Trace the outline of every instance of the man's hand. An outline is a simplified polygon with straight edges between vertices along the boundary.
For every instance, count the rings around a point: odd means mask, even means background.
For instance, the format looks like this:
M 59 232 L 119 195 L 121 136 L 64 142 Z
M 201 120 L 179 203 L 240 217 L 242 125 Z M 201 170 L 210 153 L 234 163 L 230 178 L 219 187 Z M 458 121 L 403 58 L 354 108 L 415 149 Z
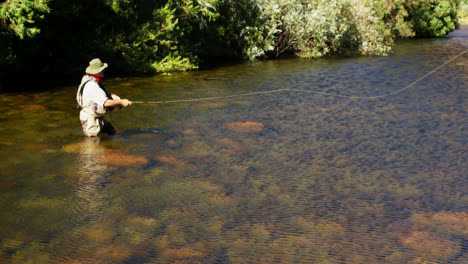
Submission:
M 121 105 L 125 107 L 129 105 L 132 105 L 132 102 L 127 99 L 121 99 L 120 101 Z

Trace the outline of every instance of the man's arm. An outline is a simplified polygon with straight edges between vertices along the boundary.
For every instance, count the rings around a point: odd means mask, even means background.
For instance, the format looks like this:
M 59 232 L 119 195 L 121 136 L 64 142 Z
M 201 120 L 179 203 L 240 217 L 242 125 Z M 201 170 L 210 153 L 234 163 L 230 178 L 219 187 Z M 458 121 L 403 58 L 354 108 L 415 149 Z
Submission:
M 132 104 L 132 102 L 127 99 L 123 99 L 117 98 L 119 99 L 109 99 L 105 101 L 104 106 L 107 107 L 113 107 L 118 106 L 120 105 L 125 107 Z

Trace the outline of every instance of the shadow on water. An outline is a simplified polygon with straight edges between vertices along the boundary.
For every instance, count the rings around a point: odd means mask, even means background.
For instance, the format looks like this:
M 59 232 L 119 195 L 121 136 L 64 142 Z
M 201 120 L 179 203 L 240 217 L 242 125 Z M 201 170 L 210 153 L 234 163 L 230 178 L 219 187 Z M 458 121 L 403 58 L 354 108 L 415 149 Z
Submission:
M 210 100 L 157 104 L 137 104 L 112 113 L 111 121 L 119 132 L 115 135 L 89 139 L 82 136 L 74 97 L 77 87 L 68 86 L 58 90 L 24 94 L 1 94 L 0 153 L 3 161 L 0 166 L 0 263 L 454 263 L 466 263 L 468 259 L 467 163 L 467 54 L 462 56 L 399 93 L 372 100 L 359 97 L 389 94 L 406 86 L 467 49 L 466 26 L 444 39 L 400 41 L 392 55 L 385 57 L 326 58 L 317 60 L 287 59 L 221 67 L 202 71 L 162 76 L 108 79 L 105 84 L 115 93 L 134 100 L 153 101 L 220 97 Z M 230 95 L 274 90 L 279 92 L 234 97 Z M 349 96 L 335 97 L 323 93 Z

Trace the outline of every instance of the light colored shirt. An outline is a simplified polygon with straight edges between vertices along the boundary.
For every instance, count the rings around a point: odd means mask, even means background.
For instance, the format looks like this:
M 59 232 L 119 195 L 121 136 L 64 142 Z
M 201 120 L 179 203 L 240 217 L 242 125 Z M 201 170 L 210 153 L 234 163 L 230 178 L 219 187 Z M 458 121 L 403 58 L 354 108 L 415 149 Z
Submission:
M 88 81 L 83 88 L 83 99 L 92 101 L 102 108 L 104 108 L 104 104 L 109 98 L 107 97 L 105 92 L 99 87 L 98 83 L 93 81 Z

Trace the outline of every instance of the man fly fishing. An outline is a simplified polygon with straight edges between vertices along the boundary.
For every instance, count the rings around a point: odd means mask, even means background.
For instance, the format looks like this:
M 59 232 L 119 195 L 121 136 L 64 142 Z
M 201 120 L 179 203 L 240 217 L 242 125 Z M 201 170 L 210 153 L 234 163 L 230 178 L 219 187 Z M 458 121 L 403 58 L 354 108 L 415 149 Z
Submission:
M 89 62 L 89 66 L 85 70 L 85 74 L 82 79 L 78 89 L 76 97 L 78 104 L 82 109 L 80 112 L 80 119 L 84 134 L 89 137 L 97 136 L 100 133 L 115 134 L 116 130 L 110 122 L 104 118 L 104 114 L 116 107 L 125 107 L 133 103 L 127 99 L 121 99 L 120 97 L 105 90 L 101 81 L 104 76 L 104 70 L 108 67 L 108 63 L 103 63 L 100 59 L 96 58 Z

